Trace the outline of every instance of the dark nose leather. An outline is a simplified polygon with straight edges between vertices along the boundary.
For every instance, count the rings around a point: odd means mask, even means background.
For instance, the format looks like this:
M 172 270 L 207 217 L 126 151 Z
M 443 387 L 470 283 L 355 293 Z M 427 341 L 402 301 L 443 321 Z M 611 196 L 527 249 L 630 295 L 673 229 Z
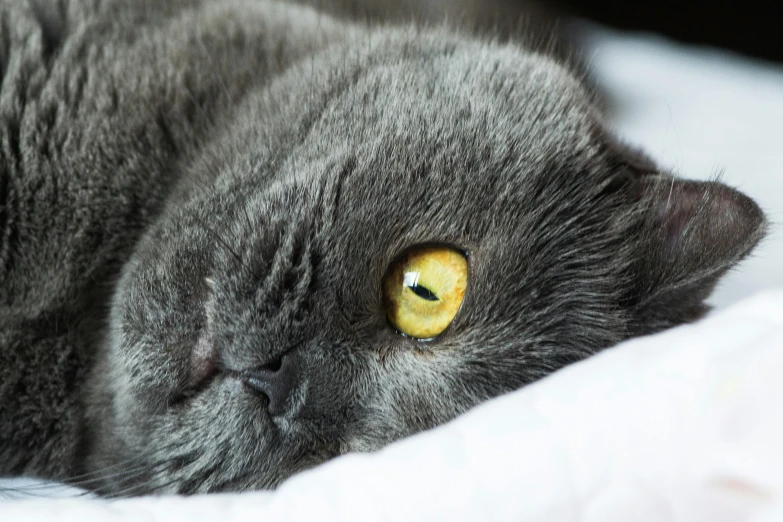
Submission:
M 243 383 L 250 389 L 269 398 L 268 410 L 272 416 L 279 416 L 285 413 L 289 407 L 291 396 L 299 382 L 299 370 L 296 360 L 289 355 L 284 355 L 278 360 L 243 375 Z

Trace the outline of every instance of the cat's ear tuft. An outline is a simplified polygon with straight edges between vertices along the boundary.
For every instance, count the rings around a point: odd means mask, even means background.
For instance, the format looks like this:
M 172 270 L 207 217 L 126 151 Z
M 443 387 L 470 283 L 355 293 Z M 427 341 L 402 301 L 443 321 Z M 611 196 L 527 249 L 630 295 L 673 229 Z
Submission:
M 642 178 L 640 209 L 642 213 L 636 296 L 637 312 L 641 321 L 658 318 L 663 322 L 680 322 L 696 319 L 707 309 L 702 303 L 712 290 L 720 276 L 746 256 L 764 235 L 766 228 L 764 214 L 755 202 L 741 193 L 719 182 L 702 182 L 679 179 L 661 174 Z M 657 326 L 648 325 L 651 332 L 671 324 L 661 324 Z M 682 316 L 676 321 L 677 313 Z

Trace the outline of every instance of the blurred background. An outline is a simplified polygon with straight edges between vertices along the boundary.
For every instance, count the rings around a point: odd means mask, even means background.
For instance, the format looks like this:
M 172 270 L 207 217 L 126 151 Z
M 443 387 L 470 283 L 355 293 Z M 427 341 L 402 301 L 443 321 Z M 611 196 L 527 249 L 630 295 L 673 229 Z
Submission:
M 614 2 L 606 0 L 561 0 L 557 3 L 563 11 L 615 28 L 625 30 L 653 32 L 668 36 L 682 42 L 708 45 L 726 48 L 754 57 L 775 61 L 783 61 L 783 34 L 779 12 L 774 3 L 748 2 L 687 2 L 661 1 L 644 3 L 630 2 Z
M 769 218 L 769 235 L 749 258 L 722 280 L 709 302 L 720 309 L 755 293 L 774 288 L 783 288 L 783 212 L 783 37 L 779 20 L 769 9 L 750 3 L 678 3 L 660 2 L 647 4 L 560 0 L 561 8 L 583 17 L 575 23 L 581 36 L 581 52 L 594 78 L 610 99 L 609 123 L 625 141 L 640 146 L 663 167 L 680 176 L 695 179 L 719 179 L 746 193 L 759 203 Z

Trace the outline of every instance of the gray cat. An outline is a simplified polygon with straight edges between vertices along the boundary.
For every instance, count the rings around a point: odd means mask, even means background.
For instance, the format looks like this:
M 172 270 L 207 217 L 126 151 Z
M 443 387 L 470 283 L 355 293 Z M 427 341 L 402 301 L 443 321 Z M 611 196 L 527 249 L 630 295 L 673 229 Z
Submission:
M 274 487 L 287 477 L 349 451 L 369 451 L 451 419 L 482 401 L 513 390 L 620 341 L 695 320 L 705 314 L 705 300 L 721 275 L 747 255 L 764 234 L 766 220 L 754 201 L 721 183 L 678 180 L 609 135 L 591 88 L 557 55 L 453 26 L 405 24 L 396 27 L 326 15 L 308 7 L 261 0 L 0 0 L 0 476 L 26 475 L 69 482 L 108 496 L 226 491 Z

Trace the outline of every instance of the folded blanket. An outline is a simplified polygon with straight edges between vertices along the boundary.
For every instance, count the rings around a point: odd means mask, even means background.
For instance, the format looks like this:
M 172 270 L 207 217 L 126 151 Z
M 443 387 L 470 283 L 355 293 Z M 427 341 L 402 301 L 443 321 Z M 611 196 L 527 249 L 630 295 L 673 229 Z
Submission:
M 678 520 L 701 522 L 783 520 L 783 378 L 783 294 L 783 290 L 754 297 L 697 323 L 626 343 L 563 370 L 531 386 L 487 403 L 445 426 L 399 442 L 373 455 L 347 455 L 287 481 L 275 492 L 183 498 L 145 498 L 117 501 L 51 499 L 0 504 L 0 520 L 7 522 L 38 520 L 220 520 L 285 520 L 354 521 L 381 520 L 430 521 L 568 521 L 633 522 Z

